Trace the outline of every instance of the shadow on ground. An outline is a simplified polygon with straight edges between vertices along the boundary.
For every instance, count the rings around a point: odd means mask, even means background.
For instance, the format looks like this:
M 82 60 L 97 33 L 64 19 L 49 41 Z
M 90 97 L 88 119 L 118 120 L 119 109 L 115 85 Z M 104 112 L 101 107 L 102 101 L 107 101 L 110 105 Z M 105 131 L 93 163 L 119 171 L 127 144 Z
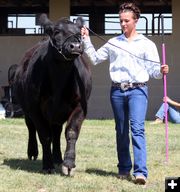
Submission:
M 42 162 L 41 160 L 31 161 L 27 159 L 4 159 L 4 161 L 1 165 L 9 166 L 11 169 L 18 170 L 16 169 L 27 171 L 27 172 L 40 173 L 42 172 Z
M 36 161 L 32 160 L 33 161 L 26 159 L 5 159 L 3 163 L 0 165 L 5 166 L 3 165 L 8 166 L 12 169 L 17 170 L 22 170 L 33 173 L 37 173 L 46 174 L 46 172 L 43 172 L 42 169 L 42 161 L 40 160 L 34 160 Z M 55 169 L 53 173 L 56 174 L 61 174 L 61 171 L 59 166 L 55 166 Z
M 86 172 L 90 174 L 93 174 L 103 176 L 110 176 L 117 177 L 117 173 L 105 171 L 106 170 L 94 169 L 96 168 L 92 169 L 94 168 L 90 169 L 87 169 Z

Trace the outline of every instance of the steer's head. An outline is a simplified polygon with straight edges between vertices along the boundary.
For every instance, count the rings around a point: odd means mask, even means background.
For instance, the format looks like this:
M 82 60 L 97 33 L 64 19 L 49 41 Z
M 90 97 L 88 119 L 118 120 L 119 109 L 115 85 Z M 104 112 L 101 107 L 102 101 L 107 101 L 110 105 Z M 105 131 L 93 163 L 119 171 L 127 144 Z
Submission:
M 54 23 L 48 19 L 46 14 L 42 14 L 40 17 L 40 24 L 44 27 L 45 33 L 49 35 L 52 46 L 56 48 L 58 52 L 62 54 L 63 55 L 65 59 L 70 60 L 75 58 L 81 54 L 82 54 L 83 50 L 81 39 L 80 31 L 82 26 L 83 26 L 83 19 L 80 17 L 78 17 L 75 23 L 71 22 L 70 20 L 66 18 L 62 18 L 58 20 L 58 21 Z

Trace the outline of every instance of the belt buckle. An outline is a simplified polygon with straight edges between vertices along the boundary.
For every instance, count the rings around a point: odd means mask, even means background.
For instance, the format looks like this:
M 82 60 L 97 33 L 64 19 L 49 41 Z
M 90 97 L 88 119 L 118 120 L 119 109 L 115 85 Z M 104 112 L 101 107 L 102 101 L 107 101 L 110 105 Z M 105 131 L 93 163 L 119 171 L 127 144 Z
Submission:
M 131 83 L 121 83 L 120 86 L 121 90 L 126 91 L 130 88 L 134 87 L 133 86 L 133 84 Z

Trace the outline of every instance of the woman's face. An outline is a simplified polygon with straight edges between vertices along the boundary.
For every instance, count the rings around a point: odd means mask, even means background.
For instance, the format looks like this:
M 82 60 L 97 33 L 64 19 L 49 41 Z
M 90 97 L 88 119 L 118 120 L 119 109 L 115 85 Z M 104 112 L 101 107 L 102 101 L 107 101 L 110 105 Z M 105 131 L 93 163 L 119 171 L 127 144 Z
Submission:
M 119 15 L 120 20 L 120 24 L 123 31 L 123 33 L 127 35 L 131 33 L 131 32 L 136 30 L 136 26 L 138 19 L 135 19 L 134 17 L 134 13 L 130 11 L 124 11 L 126 12 L 121 12 Z

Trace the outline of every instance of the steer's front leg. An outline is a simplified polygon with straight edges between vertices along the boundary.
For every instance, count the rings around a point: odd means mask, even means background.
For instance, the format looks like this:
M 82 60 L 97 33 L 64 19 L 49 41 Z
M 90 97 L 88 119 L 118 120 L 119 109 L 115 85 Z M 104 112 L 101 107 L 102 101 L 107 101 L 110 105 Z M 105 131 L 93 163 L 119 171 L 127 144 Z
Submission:
M 77 140 L 79 135 L 82 123 L 84 119 L 84 115 L 81 107 L 79 105 L 72 113 L 67 123 L 65 134 L 66 140 L 67 143 L 65 152 L 64 157 L 64 161 L 62 166 L 62 170 L 63 174 L 70 176 L 73 176 L 74 174 L 75 166 L 76 148 L 75 150 L 76 142 Z

